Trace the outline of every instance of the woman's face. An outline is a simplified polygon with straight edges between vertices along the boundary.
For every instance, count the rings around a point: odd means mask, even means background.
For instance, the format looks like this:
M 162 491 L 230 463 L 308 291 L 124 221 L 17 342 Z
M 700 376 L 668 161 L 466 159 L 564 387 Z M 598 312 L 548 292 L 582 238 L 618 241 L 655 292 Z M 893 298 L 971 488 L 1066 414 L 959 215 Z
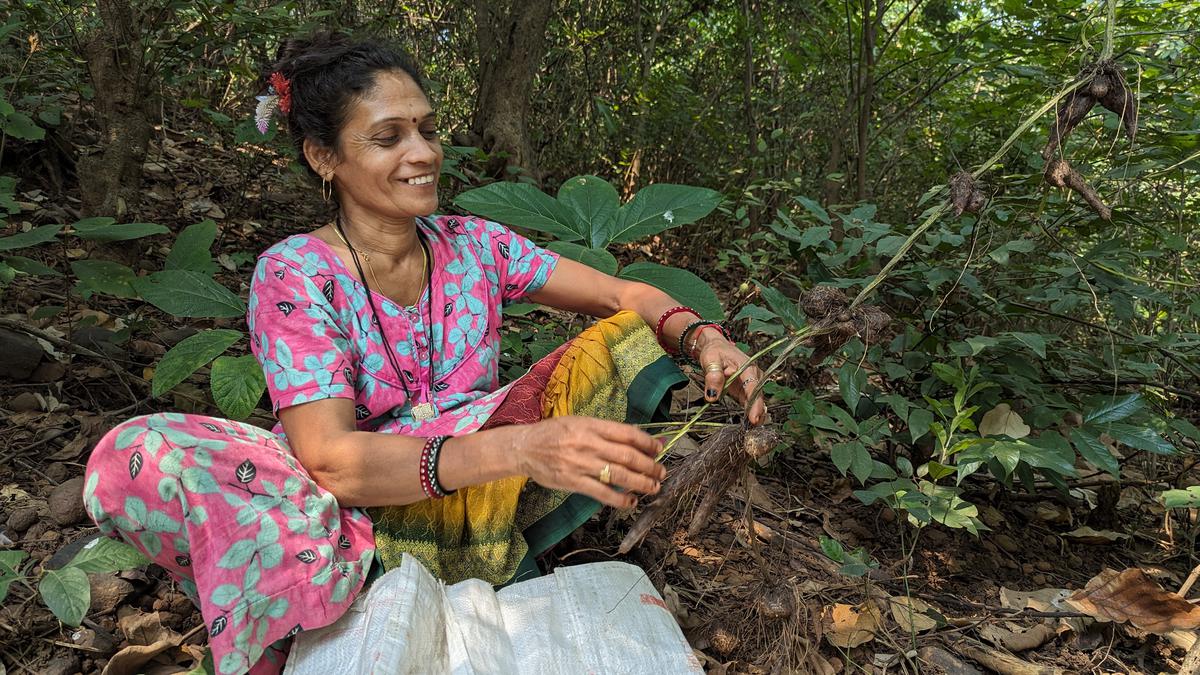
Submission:
M 343 208 L 388 220 L 405 219 L 432 214 L 438 206 L 437 184 L 443 157 L 435 114 L 428 100 L 410 76 L 402 72 L 385 72 L 377 75 L 374 89 L 352 106 L 339 136 L 332 180 Z

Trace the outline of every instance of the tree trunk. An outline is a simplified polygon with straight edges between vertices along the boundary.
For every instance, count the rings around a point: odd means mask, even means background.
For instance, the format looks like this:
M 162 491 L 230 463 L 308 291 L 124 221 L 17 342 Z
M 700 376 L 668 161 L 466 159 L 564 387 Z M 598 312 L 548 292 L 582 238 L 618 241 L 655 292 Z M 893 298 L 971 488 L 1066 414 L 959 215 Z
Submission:
M 147 72 L 146 55 L 140 46 L 146 13 L 133 9 L 129 0 L 96 0 L 100 26 L 83 44 L 83 52 L 95 91 L 94 103 L 97 122 L 101 133 L 98 152 L 81 158 L 77 164 L 84 215 L 109 215 L 119 217 L 138 202 L 144 161 L 152 130 L 150 116 L 153 109 L 151 79 Z
M 475 0 L 477 42 L 479 54 L 478 91 L 471 130 L 480 139 L 482 148 L 493 157 L 487 169 L 493 176 L 502 176 L 507 167 L 518 167 L 536 180 L 540 177 L 527 126 L 533 80 L 544 54 L 546 29 L 553 0 Z
M 857 97 L 858 101 L 856 175 L 855 198 L 860 201 L 867 198 L 867 161 L 870 143 L 870 130 L 873 111 L 876 52 L 876 39 L 886 6 L 883 0 L 877 0 L 874 15 L 871 10 L 871 0 L 863 0 L 862 13 L 861 40 Z

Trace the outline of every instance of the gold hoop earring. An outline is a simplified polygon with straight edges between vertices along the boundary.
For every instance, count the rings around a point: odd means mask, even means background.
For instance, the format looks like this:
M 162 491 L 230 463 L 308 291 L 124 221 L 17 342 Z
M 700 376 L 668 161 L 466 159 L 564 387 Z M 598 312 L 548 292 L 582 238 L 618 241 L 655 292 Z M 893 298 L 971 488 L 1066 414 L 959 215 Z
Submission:
M 327 179 L 323 178 L 322 187 L 322 197 L 325 202 L 329 202 L 331 198 L 332 194 L 332 187 L 330 181 Z

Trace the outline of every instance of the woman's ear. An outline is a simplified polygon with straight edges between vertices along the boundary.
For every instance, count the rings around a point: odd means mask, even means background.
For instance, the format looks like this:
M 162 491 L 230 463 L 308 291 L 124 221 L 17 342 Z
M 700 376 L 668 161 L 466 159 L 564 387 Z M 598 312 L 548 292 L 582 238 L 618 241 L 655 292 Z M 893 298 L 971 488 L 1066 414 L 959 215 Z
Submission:
M 303 152 L 308 163 L 322 179 L 332 182 L 335 164 L 335 154 L 333 150 L 324 146 L 310 138 L 305 138 L 303 145 Z

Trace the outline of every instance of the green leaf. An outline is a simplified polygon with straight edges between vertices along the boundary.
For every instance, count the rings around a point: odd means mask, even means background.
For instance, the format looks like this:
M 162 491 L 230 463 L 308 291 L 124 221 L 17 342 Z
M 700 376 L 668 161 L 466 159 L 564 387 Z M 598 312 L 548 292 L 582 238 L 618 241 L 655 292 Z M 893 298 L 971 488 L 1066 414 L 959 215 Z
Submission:
M 1036 333 L 1016 332 L 1009 332 L 1004 334 L 1010 336 L 1028 347 L 1041 358 L 1046 358 L 1046 339 L 1041 335 Z
M 97 293 L 123 298 L 134 298 L 138 295 L 133 285 L 137 279 L 132 269 L 117 262 L 105 260 L 78 260 L 70 263 L 71 268 L 78 280 L 74 289 L 86 299 Z
M 808 211 L 821 222 L 827 224 L 831 224 L 831 218 L 825 209 L 815 201 L 805 196 L 796 196 L 795 200 L 803 206 Z
M 665 292 L 676 300 L 697 310 L 704 318 L 712 320 L 724 320 L 725 313 L 715 293 L 702 279 L 692 273 L 682 269 L 645 262 L 639 262 L 627 266 L 617 275 L 621 278 L 644 282 Z
M 164 269 L 179 269 L 190 270 L 211 276 L 218 269 L 210 251 L 217 234 L 217 225 L 212 219 L 206 220 L 190 225 L 179 234 L 164 264 Z
M 21 256 L 6 256 L 4 262 L 16 270 L 22 273 L 35 276 L 63 276 L 62 273 L 44 264 L 39 261 Z
M 914 442 L 924 436 L 929 431 L 931 423 L 935 420 L 933 413 L 923 408 L 913 408 L 910 412 L 907 420 L 911 438 Z
M 819 538 L 820 546 L 824 554 L 833 561 L 841 563 L 844 559 L 845 552 L 843 547 L 840 542 L 827 536 L 821 535 Z
M 853 462 L 856 442 L 854 440 L 835 444 L 831 448 L 831 459 L 835 466 L 841 474 L 845 475 Z
M 227 289 L 203 274 L 188 270 L 166 270 L 135 279 L 134 288 L 143 299 L 158 308 L 177 317 L 239 317 L 245 314 L 246 308 L 242 300 Z
M 860 442 L 853 442 L 853 454 L 850 469 L 861 485 L 865 485 L 867 481 L 870 477 L 874 468 L 874 461 L 870 454 L 869 450 Z
M 798 329 L 805 325 L 805 320 L 795 303 L 781 292 L 772 287 L 756 282 L 761 295 L 768 306 L 776 315 L 783 319 L 784 323 L 791 329 Z
M 169 229 L 162 225 L 153 223 L 132 223 L 116 224 L 112 218 L 99 217 L 82 220 L 72 225 L 75 235 L 83 239 L 104 242 L 110 242 L 131 240 L 153 235 L 169 233 Z
M 1164 506 L 1167 508 L 1200 508 L 1200 486 L 1190 486 L 1184 489 L 1173 489 L 1162 492 L 1160 496 Z M 2 600 L 2 594 L 0 594 L 0 600 Z
M 37 227 L 26 232 L 22 232 L 11 236 L 0 238 L 0 251 L 13 250 L 37 245 L 54 239 L 62 228 L 63 224 L 51 224 Z
M 65 567 L 61 569 L 47 571 L 39 584 L 39 593 L 47 606 L 61 622 L 70 626 L 79 626 L 90 604 L 90 588 L 87 574 L 81 569 L 74 567 Z
M 577 222 L 585 226 L 583 230 L 584 241 L 589 243 L 591 247 L 598 249 L 607 245 L 620 204 L 619 196 L 615 188 L 607 181 L 595 176 L 585 175 L 572 178 L 564 182 L 558 192 L 557 198 L 576 218 Z
M 838 372 L 839 388 L 842 399 L 846 404 L 848 410 L 853 412 L 857 409 L 862 392 L 867 382 L 866 372 L 859 364 L 848 361 L 842 365 Z
M 832 229 L 830 226 L 817 226 L 805 230 L 801 236 L 799 243 L 802 248 L 814 247 L 830 239 Z
M 1143 402 L 1140 393 L 1135 392 L 1121 397 L 1106 396 L 1094 401 L 1094 405 L 1090 407 L 1083 415 L 1085 423 L 1103 423 L 1120 421 L 1143 409 Z
M 1070 434 L 1070 440 L 1083 458 L 1095 465 L 1101 470 L 1107 471 L 1115 477 L 1121 470 L 1121 463 L 1097 437 L 1087 434 L 1078 429 L 1071 429 Z
M 173 388 L 201 367 L 209 363 L 242 337 L 242 332 L 228 329 L 210 329 L 188 337 L 178 343 L 167 352 L 157 364 L 153 378 L 152 395 L 160 396 Z
M 9 587 L 14 581 L 23 576 L 20 571 L 21 564 L 29 554 L 24 551 L 17 550 L 15 551 L 0 551 L 0 604 L 5 600 Z
M 1178 451 L 1173 444 L 1167 441 L 1153 429 L 1146 427 L 1122 423 L 1110 423 L 1102 425 L 1085 424 L 1084 429 L 1099 429 L 1106 433 L 1119 442 L 1134 448 L 1158 454 L 1174 454 Z
M 1019 239 L 1010 241 L 994 250 L 988 254 L 993 260 L 1002 265 L 1007 265 L 1010 258 L 1010 254 L 1015 252 L 1026 253 L 1033 251 L 1036 247 L 1035 241 L 1028 239 Z
M 254 355 L 250 354 L 239 357 L 221 356 L 214 361 L 211 371 L 211 389 L 214 401 L 227 416 L 234 419 L 243 419 L 249 416 L 262 396 L 266 386 L 265 378 L 261 367 Z
M 454 200 L 455 205 L 467 211 L 498 222 L 544 232 L 568 241 L 585 241 L 588 230 L 563 204 L 529 184 L 501 182 L 461 193 Z
M 148 565 L 150 561 L 140 551 L 126 543 L 106 537 L 99 537 L 87 543 L 80 551 L 65 567 L 72 567 L 87 573 L 107 573 L 132 569 Z
M 562 241 L 549 242 L 546 248 L 566 258 L 580 262 L 588 266 L 610 275 L 615 275 L 618 268 L 618 262 L 612 254 L 601 248 L 590 248 L 577 243 Z
M 691 186 L 668 184 L 656 184 L 643 188 L 626 204 L 619 209 L 610 240 L 619 243 L 632 242 L 646 236 L 659 233 L 667 229 L 695 222 L 711 213 L 723 200 L 720 193 L 710 189 Z
M 900 235 L 889 235 L 879 239 L 876 243 L 876 254 L 882 256 L 892 256 L 899 252 L 901 247 L 907 238 Z
M 7 117 L 0 125 L 4 132 L 10 136 L 24 140 L 42 140 L 45 136 L 45 131 L 34 123 L 30 117 L 20 112 L 12 112 Z

